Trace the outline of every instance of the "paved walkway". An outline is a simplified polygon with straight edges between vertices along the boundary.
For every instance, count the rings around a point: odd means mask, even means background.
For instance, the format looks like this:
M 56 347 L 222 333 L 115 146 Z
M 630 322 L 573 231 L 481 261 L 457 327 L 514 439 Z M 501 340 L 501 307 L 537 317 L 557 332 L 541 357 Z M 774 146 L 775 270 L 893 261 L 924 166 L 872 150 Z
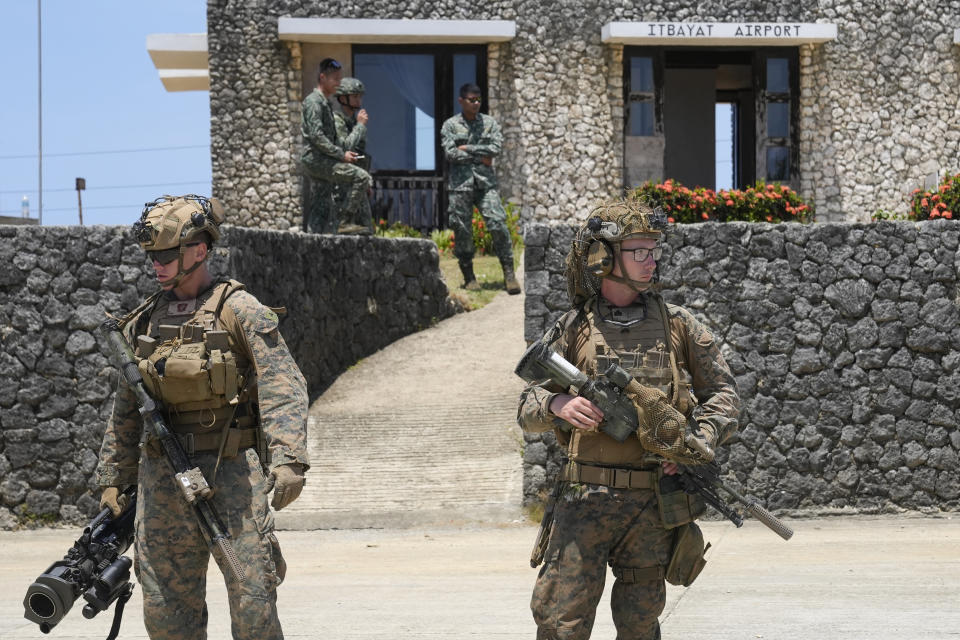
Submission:
M 289 508 L 277 514 L 278 527 L 289 529 L 347 528 L 509 521 L 519 517 L 522 494 L 521 434 L 515 423 L 517 400 L 524 383 L 511 372 L 523 352 L 523 296 L 501 293 L 482 309 L 458 315 L 428 329 L 403 338 L 351 367 L 314 403 L 310 410 L 309 449 L 312 465 L 304 492 Z
M 668 587 L 667 604 L 661 617 L 664 640 L 812 640 L 937 640 L 960 637 L 960 518 L 852 517 L 788 521 L 797 533 L 786 543 L 754 520 L 737 529 L 727 522 L 703 522 L 706 539 L 713 543 L 705 571 L 691 588 Z M 535 528 L 529 524 L 451 529 L 285 531 L 278 534 L 289 566 L 287 579 L 277 593 L 286 638 L 346 640 L 534 639 L 535 629 L 528 607 L 536 572 L 527 565 Z M 77 531 L 0 532 L 0 639 L 11 640 L 44 638 L 35 625 L 22 619 L 22 598 L 30 582 L 69 547 Z M 84 620 L 78 605 L 48 637 L 62 640 L 104 638 L 110 625 L 109 616 Z M 215 566 L 209 576 L 210 640 L 230 639 L 225 589 Z M 127 608 L 121 639 L 144 639 L 139 587 Z M 616 636 L 609 616 L 609 582 L 598 611 L 593 639 L 611 640 Z

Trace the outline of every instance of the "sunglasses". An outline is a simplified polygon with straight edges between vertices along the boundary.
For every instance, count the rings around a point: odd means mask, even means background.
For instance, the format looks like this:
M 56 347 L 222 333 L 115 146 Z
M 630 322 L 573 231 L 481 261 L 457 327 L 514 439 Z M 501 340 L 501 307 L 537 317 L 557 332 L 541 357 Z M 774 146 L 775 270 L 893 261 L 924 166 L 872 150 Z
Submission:
M 482 99 L 483 98 L 477 97 L 473 98 L 462 98 L 464 101 L 473 104 L 477 104 L 481 103 Z
M 180 254 L 180 247 L 170 248 L 172 249 L 149 251 L 146 252 L 148 257 L 151 262 L 157 262 L 162 265 L 165 265 L 177 259 Z M 190 247 L 200 245 L 199 241 L 193 243 L 189 243 L 185 246 Z

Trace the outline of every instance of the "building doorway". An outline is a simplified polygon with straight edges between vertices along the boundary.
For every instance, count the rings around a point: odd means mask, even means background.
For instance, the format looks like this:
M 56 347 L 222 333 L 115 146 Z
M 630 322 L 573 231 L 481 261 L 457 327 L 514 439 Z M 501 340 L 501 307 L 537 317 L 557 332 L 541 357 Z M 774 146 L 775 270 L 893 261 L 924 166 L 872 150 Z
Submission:
M 633 188 L 648 180 L 659 181 L 671 178 L 691 188 L 701 186 L 713 189 L 750 187 L 757 179 L 798 187 L 798 53 L 796 48 L 733 48 L 707 49 L 696 47 L 626 47 L 624 59 L 626 117 L 624 130 L 625 186 Z

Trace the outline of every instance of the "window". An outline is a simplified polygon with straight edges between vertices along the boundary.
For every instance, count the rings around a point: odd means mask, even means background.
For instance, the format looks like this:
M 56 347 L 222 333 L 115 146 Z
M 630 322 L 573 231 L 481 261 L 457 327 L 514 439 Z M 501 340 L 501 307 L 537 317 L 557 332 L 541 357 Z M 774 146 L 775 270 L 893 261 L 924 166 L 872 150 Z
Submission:
M 374 174 L 405 175 L 443 175 L 445 163 L 439 143 L 439 133 L 442 122 L 459 111 L 457 100 L 459 87 L 468 82 L 478 84 L 485 94 L 486 72 L 485 47 L 469 46 L 358 46 L 353 46 L 353 74 L 365 84 L 364 106 L 370 113 L 367 142 Z

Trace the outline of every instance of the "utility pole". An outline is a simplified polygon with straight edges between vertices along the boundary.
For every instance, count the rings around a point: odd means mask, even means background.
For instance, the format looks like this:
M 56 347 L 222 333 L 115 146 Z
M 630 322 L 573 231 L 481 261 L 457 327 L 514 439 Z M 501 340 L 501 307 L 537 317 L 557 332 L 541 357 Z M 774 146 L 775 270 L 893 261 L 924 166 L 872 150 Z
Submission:
M 78 195 L 78 203 L 79 223 L 81 227 L 83 224 L 81 191 L 85 189 L 85 179 L 81 177 L 76 177 L 76 188 Z
M 39 175 L 38 200 L 38 225 L 42 225 L 43 197 L 43 158 L 42 151 L 43 147 L 42 142 L 42 9 L 42 0 L 37 0 L 38 30 L 38 171 Z

